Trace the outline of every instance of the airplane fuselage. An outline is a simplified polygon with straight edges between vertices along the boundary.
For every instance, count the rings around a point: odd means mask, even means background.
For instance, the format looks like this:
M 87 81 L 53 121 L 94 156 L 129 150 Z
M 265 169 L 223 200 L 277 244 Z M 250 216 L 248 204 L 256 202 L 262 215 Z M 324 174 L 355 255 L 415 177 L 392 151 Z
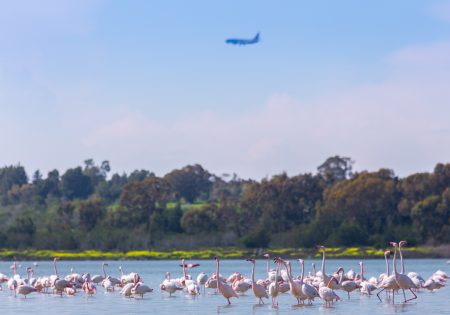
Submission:
M 252 39 L 233 39 L 235 38 L 228 39 L 225 41 L 227 44 L 240 45 L 244 45 L 255 44 L 259 42 L 259 33 Z

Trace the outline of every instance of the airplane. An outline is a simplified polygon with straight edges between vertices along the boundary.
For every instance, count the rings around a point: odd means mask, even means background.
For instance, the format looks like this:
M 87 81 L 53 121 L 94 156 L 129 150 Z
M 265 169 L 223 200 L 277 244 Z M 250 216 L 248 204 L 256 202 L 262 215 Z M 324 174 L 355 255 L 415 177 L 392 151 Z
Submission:
M 227 44 L 240 45 L 244 45 L 255 44 L 259 42 L 259 31 L 253 39 L 228 39 L 225 41 Z

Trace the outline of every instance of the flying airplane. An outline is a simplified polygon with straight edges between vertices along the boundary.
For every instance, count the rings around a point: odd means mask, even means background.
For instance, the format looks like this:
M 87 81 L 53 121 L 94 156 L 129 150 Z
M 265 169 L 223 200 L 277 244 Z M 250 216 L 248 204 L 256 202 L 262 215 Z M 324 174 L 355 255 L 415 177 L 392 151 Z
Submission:
M 259 31 L 253 39 L 228 39 L 225 41 L 227 44 L 240 45 L 244 45 L 255 44 L 259 42 Z

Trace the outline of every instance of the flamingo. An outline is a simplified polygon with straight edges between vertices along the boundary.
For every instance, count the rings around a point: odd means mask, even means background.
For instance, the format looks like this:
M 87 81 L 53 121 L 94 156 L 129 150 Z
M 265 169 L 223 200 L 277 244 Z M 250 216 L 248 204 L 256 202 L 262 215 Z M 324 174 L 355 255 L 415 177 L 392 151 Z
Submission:
M 111 280 L 111 276 L 108 276 L 101 282 L 102 288 L 103 286 L 107 293 L 108 292 L 113 292 L 115 289 L 114 285 Z
M 122 267 L 123 266 L 119 266 L 119 270 L 121 274 L 120 281 L 122 286 L 128 283 L 133 283 L 134 281 L 134 277 L 136 273 L 133 272 L 128 274 L 124 274 Z
M 246 260 L 249 261 L 252 265 L 252 290 L 256 298 L 260 299 L 259 300 L 258 304 L 264 304 L 263 300 L 262 299 L 263 297 L 268 299 L 269 298 L 265 288 L 262 284 L 255 282 L 255 259 L 251 258 L 250 258 Z
M 266 259 L 267 257 L 267 262 L 266 266 L 267 276 L 269 281 L 273 281 L 275 277 L 276 273 L 276 270 L 274 269 L 270 269 L 270 255 L 271 254 L 267 253 L 263 255 Z M 279 274 L 276 280 L 282 280 L 282 279 Z
M 398 243 L 399 253 L 401 261 L 401 269 L 400 273 L 403 274 L 405 274 L 405 270 L 403 257 L 402 252 L 401 250 L 403 245 L 407 245 L 407 241 L 403 240 Z
M 332 306 L 331 305 L 334 300 L 340 300 L 340 297 L 335 293 L 331 287 L 332 286 L 332 282 L 334 282 L 338 284 L 336 279 L 333 276 L 329 281 L 326 286 L 324 286 L 320 287 L 318 292 L 320 297 L 325 301 L 325 303 L 326 307 Z
M 236 278 L 232 284 L 232 288 L 238 293 L 242 293 L 243 294 L 247 291 L 252 287 L 250 279 L 246 279 L 241 275 L 237 278 Z
M 82 288 L 86 295 L 92 295 L 96 293 L 96 289 L 95 285 L 94 285 L 89 277 L 85 280 L 85 281 L 82 286 Z
M 364 264 L 361 260 L 361 262 L 359 262 L 361 270 L 361 281 L 359 284 L 361 288 L 361 293 L 364 294 L 371 295 L 371 292 L 377 289 L 377 287 L 372 283 L 368 281 L 364 280 Z
M 386 273 L 384 273 L 380 274 L 378 278 L 378 282 L 381 283 L 385 278 L 389 276 L 389 264 L 388 260 L 390 257 L 390 251 L 385 251 L 384 254 L 386 266 Z
M 379 285 L 380 286 L 378 287 L 382 289 L 377 293 L 377 296 L 381 303 L 380 293 L 384 291 L 385 290 L 392 290 L 393 294 L 392 295 L 392 303 L 396 302 L 395 301 L 395 298 L 394 291 L 400 290 L 396 280 L 395 279 L 395 274 L 389 275 L 389 267 L 387 264 L 387 270 L 386 274 L 387 276 L 383 278 L 383 279 Z M 387 254 L 388 252 L 390 256 L 390 251 L 386 251 L 385 254 L 385 258 L 389 256 Z M 395 263 L 393 259 L 393 269 Z M 395 252 L 394 255 L 395 257 Z
M 239 297 L 233 289 L 232 287 L 227 284 L 223 283 L 220 281 L 220 277 L 219 266 L 220 262 L 219 257 L 215 257 L 216 263 L 217 286 L 217 287 L 219 291 L 227 300 L 229 305 L 231 304 L 230 299 L 230 298 L 234 297 L 239 298 Z
M 200 294 L 200 290 L 198 285 L 194 280 L 190 279 L 186 280 L 185 279 L 185 283 L 187 291 L 189 294 L 195 296 Z
M 279 259 L 275 258 L 275 261 L 277 265 L 276 270 L 275 276 L 273 279 L 273 280 L 269 286 L 268 291 L 272 299 L 272 307 L 274 307 L 278 306 L 278 302 L 276 299 L 279 293 L 278 276 L 279 276 L 280 268 L 281 263 Z
M 131 288 L 131 294 L 136 295 L 140 295 L 142 299 L 144 295 L 144 294 L 153 292 L 153 289 L 152 289 L 146 285 L 144 285 L 141 281 L 140 283 L 140 278 L 137 274 L 135 277 L 135 284 L 133 288 Z
M 291 293 L 297 300 L 298 304 L 300 304 L 300 301 L 303 301 L 308 298 L 303 294 L 300 283 L 299 282 L 294 280 L 292 276 L 291 270 L 291 266 L 289 261 L 283 261 L 284 264 L 287 272 L 290 288 Z
M 412 288 L 416 288 L 412 280 L 407 276 L 403 274 L 399 274 L 397 271 L 396 266 L 396 252 L 398 248 L 398 244 L 394 242 L 390 242 L 392 243 L 390 244 L 394 246 L 394 262 L 393 266 L 394 270 L 393 270 L 396 282 L 397 282 L 398 286 L 402 289 L 404 297 L 404 303 L 405 303 L 412 300 L 417 299 L 417 295 L 413 292 Z M 405 289 L 409 289 L 411 293 L 412 293 L 414 297 L 410 299 L 406 300 Z
M 338 273 L 341 272 L 340 280 L 339 281 L 339 285 L 341 286 L 342 290 L 346 291 L 348 294 L 348 299 L 350 299 L 350 292 L 352 292 L 360 287 L 355 281 L 351 280 L 349 280 L 343 281 L 344 274 L 344 270 L 341 266 L 338 270 Z
M 133 283 L 126 283 L 123 287 L 121 291 L 120 290 L 120 294 L 125 296 L 126 297 L 131 297 L 132 293 L 131 290 L 134 288 L 135 284 Z
M 309 304 L 311 305 L 313 300 L 317 297 L 319 297 L 319 295 L 316 288 L 308 283 L 304 282 L 304 262 L 302 259 L 298 259 L 299 262 L 301 266 L 301 275 L 300 279 L 301 291 L 304 297 L 309 300 Z
M 97 284 L 101 283 L 105 278 L 106 280 L 107 274 L 106 276 L 105 266 L 108 266 L 108 264 L 104 262 L 102 264 L 103 277 L 102 275 L 96 275 L 92 276 L 91 281 L 96 284 Z
M 325 269 L 325 256 L 326 250 L 325 246 L 320 245 L 319 248 L 320 250 L 321 248 L 323 256 L 322 261 L 321 276 L 322 278 L 324 283 L 330 283 L 330 281 L 333 277 L 326 274 Z
M 201 286 L 203 287 L 203 292 L 205 292 L 205 283 L 207 282 L 208 278 L 207 274 L 203 272 L 202 271 L 199 275 L 198 273 L 197 279 L 197 283 Z
M 26 298 L 27 295 L 33 292 L 36 292 L 36 290 L 33 286 L 24 284 L 23 285 L 19 285 L 16 289 L 16 293 L 22 295 Z
M 71 287 L 71 286 L 70 282 L 64 279 L 60 279 L 57 267 L 57 262 L 60 258 L 56 257 L 54 259 L 54 267 L 55 275 L 50 276 L 50 282 L 53 288 L 55 293 L 57 294 L 59 293 L 62 297 L 62 294 L 66 287 Z
M 182 290 L 182 288 L 177 286 L 176 282 L 170 279 L 170 273 L 168 272 L 166 272 L 165 280 L 160 284 L 160 289 L 161 291 L 165 291 L 169 293 L 169 297 L 170 296 L 175 292 L 178 290 Z

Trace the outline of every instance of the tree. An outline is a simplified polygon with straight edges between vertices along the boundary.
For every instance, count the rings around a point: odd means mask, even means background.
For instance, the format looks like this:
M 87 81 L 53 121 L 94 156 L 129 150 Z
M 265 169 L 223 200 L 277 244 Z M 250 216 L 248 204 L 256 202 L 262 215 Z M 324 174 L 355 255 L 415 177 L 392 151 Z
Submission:
M 211 182 L 212 175 L 201 167 L 200 165 L 196 164 L 186 166 L 179 170 L 175 170 L 167 174 L 164 178 L 170 183 L 177 193 L 189 203 L 193 203 L 202 193 L 208 195 L 210 190 L 212 186 L 212 180 Z
M 115 202 L 119 198 L 123 188 L 127 184 L 128 180 L 126 174 L 121 175 L 117 174 L 114 174 L 109 181 L 105 181 L 100 183 L 96 188 L 96 193 L 103 199 L 106 204 L 110 204 Z
M 359 173 L 349 180 L 339 182 L 325 190 L 323 204 L 319 211 L 319 216 L 325 227 L 335 227 L 345 220 L 352 220 L 371 235 L 382 233 L 387 226 L 396 214 L 396 207 L 398 200 L 396 188 L 397 184 L 397 180 L 391 170 L 382 169 L 377 172 L 370 173 L 366 172 Z
M 337 181 L 341 181 L 349 178 L 353 175 L 352 171 L 352 167 L 354 163 L 349 157 L 341 157 L 337 155 L 333 157 L 330 157 L 322 164 L 317 168 L 319 174 L 323 177 L 327 184 L 332 184 Z
M 87 175 L 90 179 L 91 184 L 94 188 L 100 184 L 98 183 L 101 183 L 105 181 L 107 175 L 111 168 L 110 169 L 109 161 L 106 160 L 101 163 L 101 166 L 97 166 L 94 161 L 93 159 L 88 159 L 84 161 L 85 165 L 83 172 L 83 174 Z
M 58 170 L 57 171 L 56 169 L 49 172 L 46 179 L 39 181 L 34 182 L 34 184 L 37 190 L 37 192 L 42 198 L 46 198 L 49 195 L 56 197 L 60 197 L 61 195 L 60 184 L 60 178 Z
M 80 227 L 88 231 L 92 230 L 97 224 L 101 219 L 106 212 L 101 200 L 97 199 L 98 198 L 94 198 L 85 201 L 81 201 L 78 210 L 78 219 Z
M 7 232 L 8 242 L 9 246 L 13 248 L 29 248 L 33 243 L 33 237 L 36 231 L 36 228 L 33 220 L 30 216 L 22 215 L 17 218 L 12 225 L 8 228 Z
M 433 195 L 435 191 L 434 183 L 432 174 L 427 173 L 417 173 L 404 178 L 399 184 L 399 188 L 401 195 L 401 199 L 398 205 L 398 209 L 400 214 L 406 217 L 410 216 L 411 209 L 415 206 L 416 203 L 424 199 L 428 196 Z
M 77 198 L 84 199 L 88 197 L 93 191 L 93 187 L 91 182 L 91 178 L 83 173 L 81 167 L 77 167 L 72 169 L 68 169 L 61 178 L 62 194 L 69 200 Z
M 133 226 L 141 224 L 149 224 L 149 219 L 155 211 L 162 211 L 165 207 L 165 205 L 170 195 L 171 189 L 170 185 L 163 178 L 151 177 L 139 182 L 131 182 L 124 186 L 120 199 L 120 204 L 125 212 L 127 213 L 126 220 L 128 226 Z
M 0 169 L 0 197 L 5 202 L 7 198 L 6 197 L 7 192 L 15 185 L 20 187 L 28 182 L 28 178 L 26 173 L 24 167 L 19 165 L 15 166 L 6 166 Z

